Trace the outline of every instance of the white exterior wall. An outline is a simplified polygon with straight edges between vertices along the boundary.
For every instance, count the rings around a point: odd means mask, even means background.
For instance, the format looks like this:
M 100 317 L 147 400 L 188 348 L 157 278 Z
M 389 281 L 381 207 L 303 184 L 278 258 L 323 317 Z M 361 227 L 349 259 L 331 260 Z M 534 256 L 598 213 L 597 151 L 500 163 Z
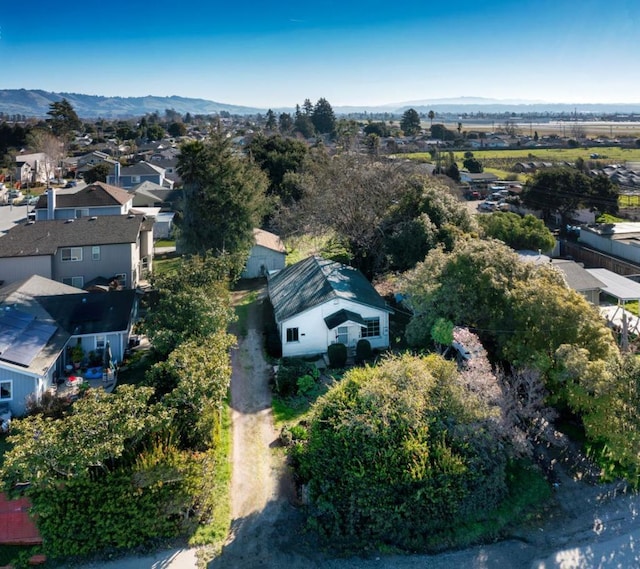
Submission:
M 366 338 L 370 343 L 372 348 L 383 349 L 389 347 L 389 313 L 378 309 L 342 299 L 336 299 L 285 320 L 279 326 L 283 357 L 310 355 L 326 353 L 329 345 L 336 342 L 336 329 L 328 331 L 324 318 L 342 309 L 348 310 L 358 314 L 363 318 L 380 317 L 380 337 L 372 337 Z M 360 337 L 360 326 L 353 326 L 353 330 L 350 330 L 350 347 L 354 347 Z M 298 342 L 287 342 L 287 328 L 298 328 Z
M 581 230 L 579 239 L 582 244 L 589 246 L 603 253 L 618 257 L 636 264 L 640 264 L 640 243 L 636 244 L 627 242 L 623 242 L 596 234 L 587 230 Z
M 278 252 L 259 245 L 254 245 L 251 250 L 244 272 L 242 274 L 242 278 L 257 278 L 265 275 L 262 270 L 263 265 L 267 272 L 285 269 L 285 260 L 286 254 L 282 252 Z

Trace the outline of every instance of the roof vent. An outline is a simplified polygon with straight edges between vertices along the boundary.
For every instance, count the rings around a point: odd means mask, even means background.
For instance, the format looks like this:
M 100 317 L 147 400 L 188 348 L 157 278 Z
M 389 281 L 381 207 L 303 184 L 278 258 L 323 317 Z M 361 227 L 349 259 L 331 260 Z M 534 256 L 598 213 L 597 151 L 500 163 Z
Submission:
M 92 216 L 88 219 L 91 221 L 97 220 L 97 216 Z
M 130 214 L 127 216 L 129 220 L 130 219 L 131 219 L 135 217 L 135 215 L 134 214 Z
M 28 220 L 30 221 L 27 221 L 26 225 L 32 225 L 36 223 L 32 220 Z
M 72 219 L 68 219 L 64 222 L 68 224 L 68 223 L 72 223 L 76 220 Z

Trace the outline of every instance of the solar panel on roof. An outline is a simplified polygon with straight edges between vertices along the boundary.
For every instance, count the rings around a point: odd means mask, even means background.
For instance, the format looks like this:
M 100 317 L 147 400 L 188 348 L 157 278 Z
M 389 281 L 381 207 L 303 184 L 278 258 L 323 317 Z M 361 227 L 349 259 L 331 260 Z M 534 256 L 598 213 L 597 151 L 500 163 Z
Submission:
M 9 307 L 5 307 L 0 313 L 0 353 L 3 353 L 28 326 L 34 320 L 34 316 L 25 312 Z
M 34 320 L 24 331 L 23 330 L 5 352 L 0 355 L 0 359 L 19 365 L 28 367 L 38 354 L 46 345 L 57 329 L 56 326 Z

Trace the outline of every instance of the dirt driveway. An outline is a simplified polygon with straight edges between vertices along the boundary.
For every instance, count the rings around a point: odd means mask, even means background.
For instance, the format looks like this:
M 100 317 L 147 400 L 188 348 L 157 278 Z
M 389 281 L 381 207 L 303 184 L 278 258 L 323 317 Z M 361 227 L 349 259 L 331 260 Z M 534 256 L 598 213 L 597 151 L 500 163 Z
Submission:
M 627 547 L 633 533 L 640 531 L 640 500 L 636 494 L 627 493 L 621 485 L 597 486 L 568 476 L 564 470 L 559 471 L 554 514 L 548 519 L 513 533 L 512 539 L 435 556 L 395 556 L 337 559 L 315 542 L 313 535 L 304 531 L 304 513 L 292 503 L 292 486 L 286 470 L 284 453 L 277 443 L 278 435 L 273 426 L 267 364 L 262 353 L 262 303 L 265 293 L 264 289 L 258 289 L 258 297 L 249 310 L 246 337 L 239 338 L 238 347 L 232 354 L 233 372 L 231 388 L 233 423 L 232 530 L 221 555 L 209 564 L 210 569 L 270 568 L 275 569 L 398 569 L 499 568 L 606 567 L 590 554 L 575 563 L 561 563 L 556 551 L 571 547 L 573 551 L 590 551 L 623 541 Z M 622 555 L 618 549 L 603 556 L 614 562 Z

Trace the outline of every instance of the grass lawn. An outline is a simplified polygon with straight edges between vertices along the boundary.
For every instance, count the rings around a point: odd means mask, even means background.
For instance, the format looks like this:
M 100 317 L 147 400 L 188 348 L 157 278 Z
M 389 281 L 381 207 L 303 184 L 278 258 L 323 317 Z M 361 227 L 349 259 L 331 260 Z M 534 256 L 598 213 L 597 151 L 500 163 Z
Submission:
M 235 326 L 238 332 L 238 335 L 242 337 L 246 336 L 248 331 L 248 326 L 247 324 L 249 311 L 252 305 L 258 298 L 258 291 L 249 291 L 234 303 L 234 308 L 237 319 Z
M 177 271 L 183 257 L 177 256 L 164 256 L 162 257 L 155 257 L 153 261 L 153 273 L 156 275 L 161 275 L 170 273 L 174 273 Z
M 175 247 L 176 243 L 175 240 L 165 239 L 159 239 L 155 241 L 154 246 L 157 247 Z
M 558 162 L 562 161 L 575 162 L 578 158 L 582 158 L 586 161 L 591 160 L 590 154 L 599 154 L 598 160 L 621 162 L 626 161 L 640 161 L 640 148 L 600 147 L 591 147 L 589 148 L 550 148 L 546 149 L 536 148 L 508 149 L 502 150 L 496 149 L 472 150 L 474 157 L 480 160 L 496 158 L 515 159 L 519 161 L 539 161 Z M 465 151 L 455 151 L 454 156 L 457 161 L 464 160 Z

